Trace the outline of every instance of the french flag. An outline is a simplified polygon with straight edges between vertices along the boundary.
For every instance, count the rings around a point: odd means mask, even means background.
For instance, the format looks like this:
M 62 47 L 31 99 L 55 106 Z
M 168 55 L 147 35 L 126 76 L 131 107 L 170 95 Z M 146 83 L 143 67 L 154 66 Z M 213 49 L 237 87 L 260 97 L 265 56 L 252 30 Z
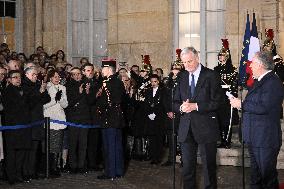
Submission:
M 255 53 L 260 51 L 260 42 L 258 36 L 256 22 L 255 13 L 253 13 L 252 29 L 251 32 L 249 47 L 248 59 L 246 68 L 246 72 L 248 75 L 247 83 L 246 83 L 248 87 L 252 87 L 254 82 L 254 80 L 252 76 L 252 71 L 250 67 L 251 62 L 253 57 L 254 57 Z

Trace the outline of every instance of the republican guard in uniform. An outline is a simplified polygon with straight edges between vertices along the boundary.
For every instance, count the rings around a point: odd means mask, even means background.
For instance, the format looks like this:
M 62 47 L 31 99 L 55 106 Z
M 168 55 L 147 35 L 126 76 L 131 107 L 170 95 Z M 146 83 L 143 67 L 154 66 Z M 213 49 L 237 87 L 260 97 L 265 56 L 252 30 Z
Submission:
M 217 113 L 219 123 L 221 139 L 221 144 L 217 147 L 224 148 L 230 148 L 231 144 L 232 126 L 238 124 L 238 118 L 239 120 L 237 109 L 232 108 L 229 101 L 228 97 L 226 96 L 226 92 L 230 92 L 233 96 L 237 97 L 238 95 L 238 76 L 237 69 L 233 66 L 230 53 L 228 39 L 222 39 L 222 47 L 218 55 L 218 66 L 217 66 L 213 69 L 218 72 L 221 79 L 221 83 L 223 94 L 223 99 L 220 107 Z
M 117 78 L 115 74 L 116 66 L 116 61 L 113 59 L 107 59 L 102 61 L 102 74 L 104 78 L 102 87 L 102 91 L 101 95 L 98 100 L 98 112 L 100 112 L 101 118 L 102 131 L 103 141 L 104 157 L 105 167 L 104 174 L 97 177 L 99 179 L 110 179 L 112 180 L 119 177 L 122 177 L 124 173 L 124 163 L 122 141 L 122 133 L 121 129 L 124 125 L 123 126 L 124 121 L 123 114 L 121 107 L 122 98 L 125 92 L 124 86 L 121 80 Z

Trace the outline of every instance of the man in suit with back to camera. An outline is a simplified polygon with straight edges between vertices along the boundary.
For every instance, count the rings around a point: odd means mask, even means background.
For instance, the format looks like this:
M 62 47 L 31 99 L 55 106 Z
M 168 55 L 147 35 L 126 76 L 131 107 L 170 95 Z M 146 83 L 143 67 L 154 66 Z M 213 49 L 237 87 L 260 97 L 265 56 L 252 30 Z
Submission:
M 199 59 L 198 52 L 192 47 L 185 47 L 181 53 L 181 59 L 186 71 L 180 72 L 180 79 L 177 86 L 174 97 L 174 107 L 175 111 L 180 111 L 181 114 L 178 135 L 178 142 L 181 142 L 183 165 L 182 171 L 183 179 L 183 189 L 192 189 L 197 188 L 196 183 L 196 175 L 197 153 L 198 147 L 200 151 L 203 166 L 204 184 L 204 188 L 209 189 L 217 188 L 216 169 L 217 140 L 219 139 L 219 132 L 216 112 L 220 104 L 222 94 L 221 89 L 221 82 L 219 77 L 216 72 L 205 67 L 199 63 Z
M 243 140 L 248 146 L 250 156 L 251 178 L 250 185 L 252 189 L 262 189 L 266 188 L 273 189 L 279 188 L 277 175 L 278 175 L 276 167 L 277 165 L 277 158 L 282 142 L 282 136 L 280 120 L 280 113 L 283 100 L 284 90 L 282 83 L 278 76 L 272 71 L 274 68 L 274 64 L 271 52 L 262 51 L 255 54 L 250 65 L 254 78 L 257 79 L 253 87 L 246 96 L 242 103 L 240 99 L 233 97 L 230 98 L 230 104 L 234 107 L 242 110 Z

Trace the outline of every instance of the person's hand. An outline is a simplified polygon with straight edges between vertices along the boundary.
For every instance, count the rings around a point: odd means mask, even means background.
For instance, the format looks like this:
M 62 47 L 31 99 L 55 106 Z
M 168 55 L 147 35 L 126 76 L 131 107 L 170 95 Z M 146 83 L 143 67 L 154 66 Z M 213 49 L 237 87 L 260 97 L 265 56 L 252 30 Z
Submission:
M 197 103 L 189 103 L 189 106 L 190 112 L 197 110 Z
M 81 84 L 79 88 L 79 93 L 82 94 L 84 89 L 83 86 L 85 84 Z
M 238 109 L 241 109 L 241 100 L 237 98 L 233 97 L 229 99 L 230 101 L 231 106 Z
M 102 92 L 102 88 L 100 88 L 96 94 L 96 98 L 101 96 Z
M 60 90 L 56 93 L 55 100 L 56 102 L 60 101 L 60 100 L 62 96 L 62 90 Z
M 174 117 L 174 113 L 172 112 L 168 112 L 167 114 L 168 118 L 173 119 Z
M 156 115 L 153 113 L 148 115 L 149 119 L 153 121 L 155 119 Z
M 90 83 L 87 83 L 85 88 L 86 90 L 86 94 L 89 94 L 90 92 L 90 85 L 91 87 Z
M 189 99 L 186 100 L 186 102 L 185 100 L 181 106 L 181 111 L 187 113 L 189 113 L 195 110 L 197 110 L 197 105 L 198 104 L 189 102 Z
M 43 81 L 41 82 L 40 93 L 43 93 L 46 89 L 47 85 L 48 84 Z

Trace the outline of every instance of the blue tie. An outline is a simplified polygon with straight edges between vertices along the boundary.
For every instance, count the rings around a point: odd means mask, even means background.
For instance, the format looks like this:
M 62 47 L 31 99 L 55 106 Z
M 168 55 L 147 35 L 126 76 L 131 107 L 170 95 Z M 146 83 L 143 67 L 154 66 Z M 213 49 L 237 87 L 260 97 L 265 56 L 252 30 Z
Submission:
M 192 79 L 191 80 L 191 97 L 193 97 L 195 89 L 195 81 L 194 76 L 195 75 L 191 74 Z

